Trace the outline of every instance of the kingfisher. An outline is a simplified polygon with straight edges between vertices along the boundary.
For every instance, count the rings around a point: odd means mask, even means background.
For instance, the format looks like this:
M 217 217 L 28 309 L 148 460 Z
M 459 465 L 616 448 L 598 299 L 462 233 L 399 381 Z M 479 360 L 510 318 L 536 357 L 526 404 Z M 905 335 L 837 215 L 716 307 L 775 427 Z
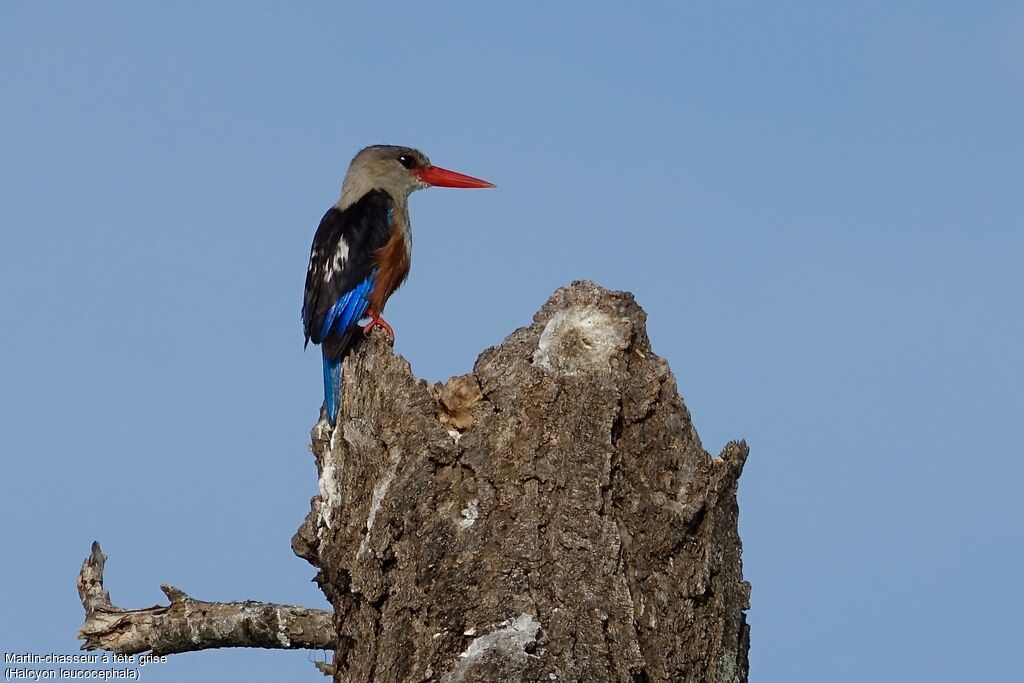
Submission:
M 377 327 L 394 339 L 393 329 L 381 316 L 387 301 L 408 276 L 411 260 L 411 227 L 408 210 L 408 197 L 414 191 L 433 186 L 459 188 L 494 188 L 492 183 L 436 166 L 419 150 L 404 146 L 374 145 L 363 149 L 353 158 L 344 180 L 340 198 L 323 216 L 313 238 L 305 284 L 302 317 L 306 345 L 312 342 L 321 346 L 323 358 L 324 408 L 330 426 L 336 423 L 340 398 L 342 360 L 361 332 L 368 335 Z

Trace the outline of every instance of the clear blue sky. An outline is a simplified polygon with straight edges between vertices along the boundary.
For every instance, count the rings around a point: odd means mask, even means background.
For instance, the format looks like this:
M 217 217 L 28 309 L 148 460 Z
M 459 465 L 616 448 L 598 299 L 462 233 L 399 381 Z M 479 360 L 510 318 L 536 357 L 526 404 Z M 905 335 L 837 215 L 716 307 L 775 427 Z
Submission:
M 350 155 L 368 143 L 420 146 L 436 163 L 497 182 L 490 192 L 428 191 L 413 196 L 414 253 L 411 279 L 388 306 L 398 348 L 420 376 L 437 381 L 469 370 L 478 352 L 527 322 L 553 289 L 580 277 L 634 292 L 647 311 L 654 349 L 669 360 L 708 451 L 743 436 L 753 449 L 740 491 L 745 573 L 753 584 L 751 678 L 766 682 L 1011 680 L 1018 672 L 1024 567 L 1024 466 L 1020 447 L 1024 380 L 1024 7 L 1015 2 L 661 3 L 385 3 L 7 2 L 0 5 L 0 426 L 3 464 L 0 646 L 6 651 L 74 652 L 81 615 L 73 581 L 94 537 L 109 555 L 107 584 L 118 605 L 138 608 L 162 601 L 161 581 L 208 600 L 255 599 L 325 606 L 308 566 L 288 548 L 317 484 L 307 436 L 322 400 L 319 353 L 301 351 L 300 298 L 311 236 L 322 213 L 336 198 Z M 304 653 L 228 651 L 187 654 L 143 672 L 145 681 L 322 681 Z

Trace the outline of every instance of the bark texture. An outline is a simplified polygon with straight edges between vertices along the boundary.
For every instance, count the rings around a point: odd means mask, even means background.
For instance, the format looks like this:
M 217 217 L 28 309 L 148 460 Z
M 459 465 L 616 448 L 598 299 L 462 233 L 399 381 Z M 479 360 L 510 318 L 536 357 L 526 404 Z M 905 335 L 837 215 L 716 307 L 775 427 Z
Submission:
M 318 468 L 320 494 L 293 540 L 294 551 L 317 567 L 319 583 L 334 607 L 335 681 L 747 681 L 749 632 L 745 619 L 750 587 L 742 578 L 736 485 L 748 451 L 744 442 L 729 443 L 717 458 L 704 451 L 665 361 L 651 353 L 644 314 L 629 294 L 609 292 L 590 283 L 578 282 L 555 293 L 530 324 L 480 356 L 472 373 L 432 387 L 414 377 L 407 362 L 394 354 L 380 335 L 374 335 L 346 360 L 341 415 L 335 430 L 322 421 L 313 429 L 311 448 Z

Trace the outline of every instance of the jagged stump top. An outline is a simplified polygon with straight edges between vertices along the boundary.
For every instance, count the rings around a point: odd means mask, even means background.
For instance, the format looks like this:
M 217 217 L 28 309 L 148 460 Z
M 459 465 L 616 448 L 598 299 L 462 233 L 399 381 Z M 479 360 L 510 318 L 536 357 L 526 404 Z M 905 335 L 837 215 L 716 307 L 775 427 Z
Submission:
M 336 430 L 321 422 L 312 430 L 320 492 L 292 543 L 295 551 L 319 569 L 318 580 L 333 605 L 339 634 L 334 680 L 589 680 L 746 681 L 748 584 L 742 578 L 735 492 L 747 450 L 744 443 L 730 443 L 716 459 L 704 451 L 666 362 L 652 353 L 645 329 L 646 316 L 629 293 L 610 292 L 586 281 L 557 290 L 529 324 L 482 354 L 470 373 L 433 387 L 418 379 L 380 337 L 371 338 L 346 361 L 341 413 Z

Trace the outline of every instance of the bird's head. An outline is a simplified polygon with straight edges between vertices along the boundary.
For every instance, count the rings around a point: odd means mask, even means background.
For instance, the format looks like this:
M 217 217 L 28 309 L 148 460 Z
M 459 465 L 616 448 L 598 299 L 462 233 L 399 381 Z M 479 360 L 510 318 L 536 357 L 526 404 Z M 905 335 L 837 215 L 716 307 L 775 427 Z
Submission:
M 427 156 L 415 148 L 387 145 L 375 145 L 363 149 L 352 160 L 344 182 L 339 208 L 344 208 L 358 200 L 369 191 L 379 189 L 389 192 L 395 199 L 404 200 L 413 191 L 433 186 L 460 188 L 495 188 L 492 183 L 432 165 Z

